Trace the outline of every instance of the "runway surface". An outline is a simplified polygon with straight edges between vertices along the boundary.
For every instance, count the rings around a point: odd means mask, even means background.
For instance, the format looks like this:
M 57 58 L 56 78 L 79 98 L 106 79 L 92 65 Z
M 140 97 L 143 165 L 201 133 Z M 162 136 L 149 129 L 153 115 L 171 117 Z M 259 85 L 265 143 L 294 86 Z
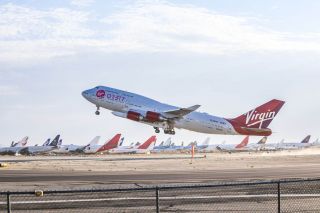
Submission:
M 54 182 L 69 182 L 78 183 L 78 182 L 90 184 L 90 183 L 94 184 L 98 183 L 105 184 L 121 184 L 125 183 L 146 184 L 182 183 L 202 183 L 220 180 L 232 180 L 267 179 L 301 178 L 314 177 L 320 177 L 320 172 L 319 167 L 310 165 L 310 166 L 291 168 L 263 168 L 216 170 L 198 171 L 188 171 L 168 172 L 164 171 L 150 172 L 134 172 L 130 171 L 126 172 L 95 172 L 63 171 L 21 170 L 1 170 L 0 182 L 15 182 L 13 183 L 22 182 L 31 182 L 35 183 Z
M 66 156 L 62 157 L 56 156 L 58 157 L 50 157 L 49 159 L 37 158 L 31 159 L 33 158 L 23 159 L 13 159 L 7 158 L 9 159 L 3 158 L 2 161 L 4 162 L 11 163 L 11 162 L 15 163 L 20 162 L 30 162 L 45 161 L 49 160 L 50 161 L 89 161 L 87 160 L 96 161 L 135 161 L 142 160 L 146 161 L 151 160 L 175 160 L 190 159 L 190 157 L 127 157 L 107 158 L 100 158 L 100 159 L 96 157 L 72 157 Z M 194 159 L 199 159 L 204 158 L 203 156 L 195 156 Z
M 191 163 L 189 155 L 162 155 L 112 156 L 108 155 L 104 156 L 92 156 L 88 157 L 72 156 L 34 156 L 2 157 L 0 160 L 6 160 L 9 164 L 9 168 L 0 168 L 0 191 L 41 188 L 44 189 L 65 189 L 101 187 L 110 187 L 124 184 L 128 186 L 143 185 L 173 184 L 180 183 L 208 183 L 218 181 L 259 180 L 297 178 L 311 178 L 320 177 L 320 155 L 309 155 L 305 156 L 293 155 L 287 155 L 271 153 L 267 155 L 242 153 L 238 154 L 211 154 L 206 157 L 200 156 Z
M 9 162 L 9 167 L 0 169 L 0 191 L 30 191 L 32 194 L 12 195 L 11 199 L 13 212 L 116 212 L 156 212 L 156 189 L 146 190 L 145 187 L 160 186 L 174 186 L 182 184 L 194 185 L 199 184 L 215 184 L 240 181 L 297 178 L 311 178 L 320 177 L 320 155 L 298 156 L 300 155 L 291 155 L 267 154 L 219 154 L 209 155 L 205 158 L 198 158 L 191 162 L 189 156 L 175 155 L 127 156 L 94 156 L 90 157 L 68 156 L 32 156 L 26 157 L 22 156 L 1 158 Z M 278 204 L 277 183 L 272 183 L 265 185 L 253 185 L 221 186 L 210 188 L 175 188 L 171 190 L 161 189 L 159 193 L 159 207 L 161 212 L 203 212 L 255 212 L 277 212 Z M 319 189 L 320 181 L 281 185 L 281 212 L 320 212 L 320 198 Z M 42 197 L 36 197 L 33 193 L 35 189 L 48 190 L 68 190 L 64 193 L 47 193 Z M 6 195 L 0 195 L 0 211 L 6 208 Z M 81 192 L 69 193 L 73 189 L 89 189 L 87 193 Z M 91 192 L 91 189 L 110 189 L 103 192 Z M 125 190 L 119 191 L 109 191 L 119 188 Z M 126 190 L 129 188 L 135 188 L 140 190 Z

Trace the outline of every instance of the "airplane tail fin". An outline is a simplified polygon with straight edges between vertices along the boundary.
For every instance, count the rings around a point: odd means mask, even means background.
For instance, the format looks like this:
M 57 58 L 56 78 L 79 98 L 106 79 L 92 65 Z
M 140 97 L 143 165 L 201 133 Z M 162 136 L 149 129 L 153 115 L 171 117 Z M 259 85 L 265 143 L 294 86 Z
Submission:
M 267 140 L 267 137 L 266 136 L 262 138 L 257 144 L 265 144 Z
M 309 143 L 311 136 L 312 135 L 309 135 L 300 142 L 302 143 Z
M 171 145 L 171 137 L 170 137 L 163 143 L 163 147 L 164 145 L 166 147 Z
M 100 136 L 97 136 L 93 138 L 87 145 L 88 146 L 92 146 L 97 145 L 100 139 Z
M 285 103 L 284 101 L 274 99 L 244 114 L 232 119 L 228 119 L 233 125 L 237 125 L 241 127 L 243 127 L 255 129 L 266 129 L 275 117 Z
M 242 140 L 243 141 L 234 148 L 242 148 L 246 146 L 247 146 L 247 145 L 249 141 L 249 136 L 247 136 Z
M 57 144 L 58 148 L 59 147 L 62 145 L 62 141 L 64 140 L 60 139 Z
M 48 146 L 50 142 L 51 139 L 49 137 L 43 144 L 42 146 Z
M 149 139 L 138 147 L 136 148 L 141 149 L 146 149 L 150 150 L 151 149 L 150 147 L 152 146 L 149 146 L 153 143 L 154 145 L 156 141 L 156 136 L 151 136 Z
M 124 142 L 124 138 L 123 136 L 120 140 L 119 146 L 122 146 Z
M 57 135 L 49 144 L 49 146 L 54 146 L 54 147 L 58 146 L 59 141 L 60 137 L 60 135 Z
M 19 141 L 15 143 L 13 142 L 12 141 L 11 147 L 22 147 L 26 146 L 27 143 L 29 138 L 28 137 L 27 135 L 26 137 L 25 137 Z
M 210 141 L 210 137 L 207 137 L 203 143 L 200 145 L 204 146 L 208 146 Z
M 118 147 L 119 141 L 121 137 L 121 134 L 116 134 L 112 139 L 108 141 L 97 150 L 97 152 L 101 152 L 105 151 Z

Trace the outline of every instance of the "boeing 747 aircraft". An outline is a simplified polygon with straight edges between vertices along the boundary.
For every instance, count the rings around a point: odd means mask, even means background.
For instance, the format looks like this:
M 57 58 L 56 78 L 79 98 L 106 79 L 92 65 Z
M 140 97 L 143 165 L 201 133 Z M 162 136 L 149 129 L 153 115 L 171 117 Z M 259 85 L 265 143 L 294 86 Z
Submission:
M 271 122 L 275 117 L 285 102 L 283 101 L 274 99 L 250 111 L 235 118 L 228 119 L 207 114 L 208 113 L 195 112 L 201 105 L 195 105 L 187 108 L 183 108 L 161 103 L 157 101 L 137 94 L 103 86 L 99 86 L 82 92 L 82 96 L 97 107 L 96 115 L 100 115 L 100 107 L 111 110 L 113 115 L 150 125 L 154 127 L 156 133 L 159 133 L 161 127 L 163 129 L 165 134 L 175 134 L 175 127 L 192 131 L 211 134 L 240 135 L 270 136 L 273 132 L 268 127 Z
M 93 138 L 88 144 L 83 146 L 79 145 L 75 145 L 73 144 L 61 146 L 57 149 L 52 152 L 57 153 L 64 153 L 62 154 L 71 153 L 83 153 L 84 149 L 86 149 L 86 147 L 90 147 L 95 146 L 97 145 L 100 139 L 100 136 L 97 136 Z
M 60 139 L 60 135 L 57 135 L 52 141 L 47 144 L 48 139 L 43 145 L 44 146 L 29 146 L 25 147 L 19 151 L 19 154 L 26 155 L 32 155 L 43 154 L 48 153 L 56 149 L 58 149 L 59 143 L 60 145 L 62 143 L 62 139 Z

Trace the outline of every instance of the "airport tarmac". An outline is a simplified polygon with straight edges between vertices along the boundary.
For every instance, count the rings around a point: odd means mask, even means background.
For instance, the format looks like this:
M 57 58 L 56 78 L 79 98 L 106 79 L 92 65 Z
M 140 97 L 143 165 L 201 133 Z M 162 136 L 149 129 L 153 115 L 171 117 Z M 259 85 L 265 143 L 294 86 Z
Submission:
M 268 179 L 301 178 L 307 178 L 320 177 L 320 149 L 313 149 L 311 150 L 302 150 L 281 152 L 263 153 L 218 153 L 202 154 L 197 154 L 195 159 L 191 162 L 190 156 L 186 154 L 162 154 L 140 155 L 105 155 L 83 156 L 4 156 L 0 157 L 0 162 L 9 162 L 8 168 L 0 168 L 0 191 L 13 190 L 23 190 L 39 188 L 44 189 L 63 189 L 86 188 L 102 188 L 118 186 L 129 186 L 163 184 L 190 183 L 202 183 L 245 180 Z

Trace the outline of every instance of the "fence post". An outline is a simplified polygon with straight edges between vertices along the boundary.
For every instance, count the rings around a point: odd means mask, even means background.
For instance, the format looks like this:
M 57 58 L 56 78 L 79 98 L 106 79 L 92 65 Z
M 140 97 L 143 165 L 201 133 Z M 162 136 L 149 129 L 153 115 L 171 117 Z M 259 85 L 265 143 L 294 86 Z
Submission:
M 159 188 L 160 187 L 156 186 L 156 212 L 159 213 L 160 212 L 159 207 Z
M 282 212 L 281 211 L 281 207 L 280 202 L 281 199 L 280 198 L 281 191 L 280 193 L 280 181 L 278 181 L 277 183 L 277 187 L 278 197 L 277 195 L 278 201 L 278 213 Z
M 10 197 L 10 193 L 8 190 L 7 195 L 7 212 L 10 213 L 11 213 L 11 206 Z

